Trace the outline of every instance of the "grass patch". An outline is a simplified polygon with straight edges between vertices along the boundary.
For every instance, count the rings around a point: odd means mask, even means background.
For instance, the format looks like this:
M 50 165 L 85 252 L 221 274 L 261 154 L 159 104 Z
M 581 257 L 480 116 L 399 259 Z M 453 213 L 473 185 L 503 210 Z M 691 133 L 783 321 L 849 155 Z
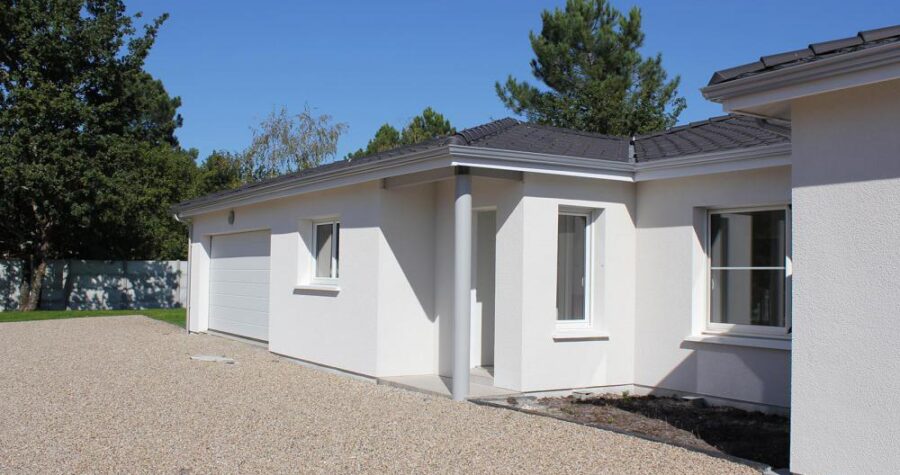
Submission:
M 13 322 L 91 317 L 104 316 L 142 315 L 185 328 L 186 308 L 174 308 L 172 309 L 153 309 L 97 310 L 62 310 L 54 311 L 40 310 L 28 312 L 12 311 L 6 311 L 0 312 L 0 323 Z

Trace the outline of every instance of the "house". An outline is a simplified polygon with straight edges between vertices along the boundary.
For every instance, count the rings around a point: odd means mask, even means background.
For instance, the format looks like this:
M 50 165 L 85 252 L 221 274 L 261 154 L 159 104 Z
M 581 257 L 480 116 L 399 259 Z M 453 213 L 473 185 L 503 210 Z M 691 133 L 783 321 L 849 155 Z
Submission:
M 791 386 L 791 470 L 798 473 L 895 473 L 900 465 L 900 411 L 897 394 L 900 389 L 900 356 L 896 342 L 900 332 L 900 157 L 900 26 L 862 32 L 852 37 L 810 45 L 805 49 L 764 57 L 760 61 L 717 72 L 702 93 L 731 112 L 764 118 L 790 119 L 792 125 L 791 182 L 793 268 L 792 317 L 794 321 Z
M 895 403 L 900 361 L 893 347 L 900 333 L 898 279 L 900 271 L 900 137 L 894 129 L 900 121 L 900 27 L 865 32 L 716 73 L 703 95 L 722 104 L 728 115 L 631 139 L 549 127 L 503 119 L 420 144 L 323 166 L 179 204 L 176 216 L 190 224 L 189 331 L 217 331 L 267 342 L 269 351 L 371 380 L 434 374 L 451 378 L 454 399 L 467 398 L 472 368 L 491 368 L 493 387 L 522 392 L 594 388 L 600 390 L 702 395 L 712 403 L 792 413 L 792 470 L 802 473 L 880 471 L 900 463 L 895 447 L 900 419 Z

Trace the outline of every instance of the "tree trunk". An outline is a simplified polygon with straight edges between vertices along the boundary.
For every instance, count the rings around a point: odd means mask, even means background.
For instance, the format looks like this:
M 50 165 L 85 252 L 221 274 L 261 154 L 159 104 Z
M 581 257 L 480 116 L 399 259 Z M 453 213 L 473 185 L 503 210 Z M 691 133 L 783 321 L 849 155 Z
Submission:
M 23 268 L 23 280 L 20 289 L 20 298 L 19 311 L 32 311 L 37 309 L 40 301 L 43 279 L 49 266 L 44 252 L 37 255 L 33 255 L 29 257 L 27 265 Z
M 20 298 L 19 311 L 32 311 L 38 308 L 40 301 L 43 280 L 48 268 L 48 256 L 50 248 L 49 231 L 52 226 L 52 221 L 43 218 L 36 200 L 32 199 L 31 206 L 38 226 L 37 239 L 34 240 L 26 263 L 23 263 L 23 278 L 20 290 Z

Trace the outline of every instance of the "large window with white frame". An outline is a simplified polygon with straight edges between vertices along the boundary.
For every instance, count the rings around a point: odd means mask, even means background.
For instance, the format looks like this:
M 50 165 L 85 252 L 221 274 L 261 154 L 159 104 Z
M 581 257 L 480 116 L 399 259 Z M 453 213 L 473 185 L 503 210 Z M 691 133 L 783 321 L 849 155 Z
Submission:
M 313 281 L 321 283 L 333 283 L 339 276 L 339 250 L 340 222 L 336 220 L 331 220 L 327 221 L 318 221 L 313 224 Z
M 708 232 L 709 272 L 709 308 L 708 331 L 773 336 L 786 336 L 790 331 L 790 246 L 790 210 L 788 206 L 779 207 L 714 210 L 709 211 Z
M 557 284 L 556 306 L 557 310 L 557 324 L 564 326 L 582 326 L 589 323 L 590 315 L 591 239 L 591 212 L 561 211 L 558 217 Z

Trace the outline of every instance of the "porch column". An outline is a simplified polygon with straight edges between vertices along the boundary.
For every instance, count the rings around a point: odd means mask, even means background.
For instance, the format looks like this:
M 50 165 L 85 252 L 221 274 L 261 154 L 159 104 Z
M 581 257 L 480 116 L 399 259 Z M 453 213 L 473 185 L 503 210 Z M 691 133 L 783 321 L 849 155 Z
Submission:
M 455 180 L 454 272 L 454 316 L 453 325 L 454 331 L 452 389 L 452 400 L 463 401 L 468 397 L 470 366 L 470 346 L 471 306 L 470 302 L 471 282 L 472 236 L 472 210 L 471 179 L 468 167 L 456 167 Z

